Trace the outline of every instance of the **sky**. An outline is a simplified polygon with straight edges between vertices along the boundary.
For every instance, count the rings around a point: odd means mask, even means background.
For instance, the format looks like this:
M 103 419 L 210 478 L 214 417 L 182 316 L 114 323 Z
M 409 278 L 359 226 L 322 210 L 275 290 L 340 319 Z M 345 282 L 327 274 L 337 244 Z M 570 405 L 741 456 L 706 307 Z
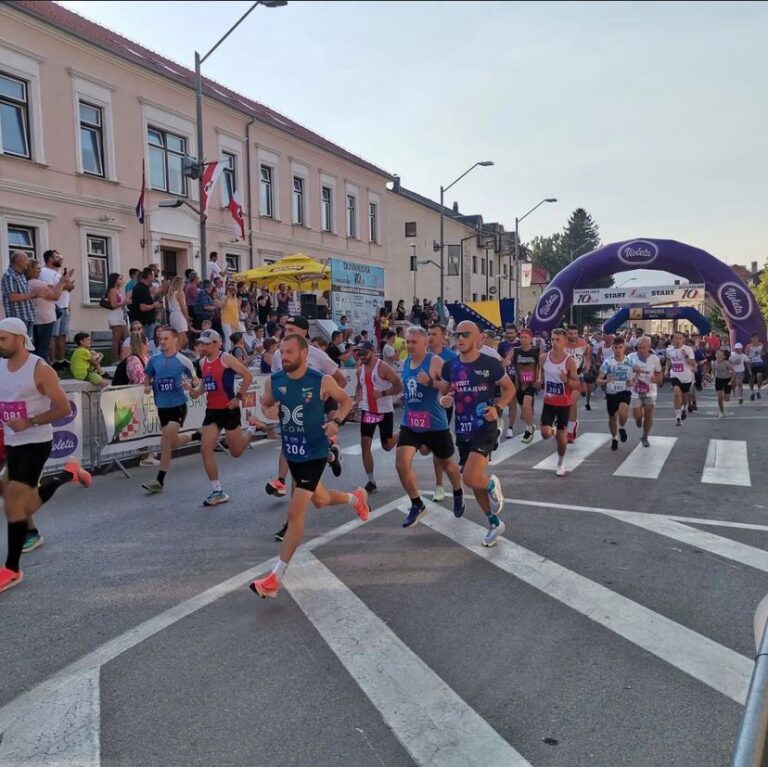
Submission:
M 766 141 L 768 137 L 768 47 L 768 3 L 726 2 L 686 3 L 410 2 L 347 2 L 291 0 L 285 8 L 257 8 L 204 64 L 204 74 L 285 114 L 402 179 L 402 185 L 431 197 L 478 160 L 493 160 L 494 167 L 476 169 L 447 193 L 446 202 L 514 229 L 514 222 L 544 197 L 558 197 L 558 203 L 542 205 L 520 225 L 522 241 L 561 230 L 572 210 L 583 206 L 598 223 L 604 243 L 639 237 L 670 238 L 700 247 L 728 263 L 766 262 L 768 246 L 762 231 L 768 200 Z M 63 5 L 192 68 L 195 48 L 205 53 L 249 6 L 250 2 L 90 2 L 62 2 Z

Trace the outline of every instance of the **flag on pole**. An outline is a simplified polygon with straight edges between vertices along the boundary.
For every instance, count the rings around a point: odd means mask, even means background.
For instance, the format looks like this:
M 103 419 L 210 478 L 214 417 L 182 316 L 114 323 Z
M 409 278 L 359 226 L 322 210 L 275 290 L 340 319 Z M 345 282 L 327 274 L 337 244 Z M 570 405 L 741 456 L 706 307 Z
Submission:
M 240 227 L 240 235 L 242 239 L 245 239 L 245 227 L 244 216 L 241 202 L 239 200 L 237 191 L 231 191 L 228 204 L 227 206 L 235 222 Z
M 225 161 L 220 160 L 206 165 L 203 174 L 203 197 L 201 207 L 203 214 L 207 216 L 208 205 L 212 192 L 222 173 L 226 164 Z
M 135 209 L 135 213 L 139 223 L 144 224 L 145 208 L 144 209 L 145 190 L 145 160 L 142 163 L 142 179 L 140 196 Z

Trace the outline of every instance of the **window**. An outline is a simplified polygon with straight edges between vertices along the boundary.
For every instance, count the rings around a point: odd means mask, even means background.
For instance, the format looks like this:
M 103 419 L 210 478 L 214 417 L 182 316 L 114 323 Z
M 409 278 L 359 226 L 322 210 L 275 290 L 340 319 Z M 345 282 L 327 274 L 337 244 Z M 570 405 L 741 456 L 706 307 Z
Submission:
M 224 255 L 227 267 L 228 272 L 235 274 L 239 273 L 240 269 L 240 254 L 235 254 L 228 253 Z
M 503 274 L 506 278 L 507 274 L 507 265 L 505 262 L 503 265 Z
M 347 236 L 351 238 L 357 238 L 357 199 L 355 195 L 351 194 L 347 194 Z
M 472 259 L 472 272 L 473 274 L 477 274 L 478 270 L 477 265 L 477 256 L 473 256 Z
M 478 300 L 478 295 L 477 293 L 473 293 L 472 296 L 472 300 L 473 302 L 477 302 Z
M 377 243 L 378 241 L 378 205 L 375 203 L 369 203 L 369 238 L 370 242 Z
M 35 229 L 31 227 L 9 224 L 7 229 L 8 235 L 8 245 L 9 249 L 8 256 L 15 251 L 23 251 L 31 258 L 36 256 L 36 246 L 37 238 Z M 10 263 L 10 257 L 7 262 Z
M 223 178 L 226 202 L 228 203 L 232 196 L 237 190 L 236 163 L 236 156 L 230 152 L 222 151 L 223 169 Z
M 273 217 L 273 168 L 267 165 L 260 165 L 260 215 L 267 217 Z
M 293 176 L 293 190 L 292 207 L 293 223 L 304 226 L 305 222 L 305 216 L 304 179 L 298 176 Z
M 486 259 L 482 257 L 481 262 L 481 275 L 485 275 L 486 273 Z
M 322 230 L 326 232 L 333 232 L 333 190 L 329 187 L 323 186 L 321 191 L 322 201 Z
M 102 109 L 80 100 L 79 105 L 79 112 L 82 166 L 84 173 L 104 177 L 103 128 L 103 116 Z
M 92 304 L 97 303 L 106 294 L 109 269 L 109 241 L 106 237 L 91 235 L 86 235 L 86 253 L 88 277 L 88 301 Z
M 186 179 L 182 174 L 182 159 L 186 152 L 187 143 L 185 138 L 166 131 L 150 127 L 148 131 L 148 135 L 150 170 L 150 184 L 151 188 L 182 196 L 187 196 L 187 186 Z
M 0 73 L 0 137 L 3 153 L 20 157 L 31 158 L 30 149 L 29 120 L 28 90 L 26 82 Z
M 492 277 L 494 276 L 494 265 L 493 261 L 490 261 L 489 264 L 489 276 Z
M 405 237 L 417 237 L 417 222 L 405 222 Z
M 445 245 L 447 272 L 447 276 L 459 276 L 460 272 L 461 256 L 461 245 Z

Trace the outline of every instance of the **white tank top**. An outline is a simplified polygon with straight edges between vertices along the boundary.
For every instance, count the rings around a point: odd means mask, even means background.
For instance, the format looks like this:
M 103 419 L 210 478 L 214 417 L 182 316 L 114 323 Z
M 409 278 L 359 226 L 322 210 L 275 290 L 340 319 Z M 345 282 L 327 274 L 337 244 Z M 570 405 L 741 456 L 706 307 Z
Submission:
M 169 294 L 168 301 L 168 309 L 169 313 L 175 312 L 180 313 L 181 309 L 179 300 L 174 296 L 176 295 L 170 296 Z
M 361 367 L 358 374 L 362 392 L 361 397 L 361 409 L 367 412 L 378 413 L 384 413 L 393 412 L 393 396 L 387 396 L 376 399 L 369 395 L 374 391 L 384 391 L 390 388 L 390 383 L 384 379 L 379 374 L 379 366 L 382 362 L 378 360 L 371 371 L 365 366 Z
M 31 418 L 49 410 L 51 406 L 50 399 L 39 393 L 34 380 L 34 374 L 37 364 L 47 364 L 37 356 L 30 354 L 26 362 L 15 373 L 8 370 L 8 360 L 0 358 L 0 419 L 3 423 L 5 443 L 8 447 L 52 441 L 53 431 L 51 424 L 35 426 L 17 434 L 4 423 L 11 418 Z
M 569 406 L 571 403 L 571 389 L 561 380 L 561 374 L 567 372 L 568 355 L 559 363 L 552 362 L 549 352 L 545 359 L 543 368 L 544 374 L 544 403 L 556 406 Z

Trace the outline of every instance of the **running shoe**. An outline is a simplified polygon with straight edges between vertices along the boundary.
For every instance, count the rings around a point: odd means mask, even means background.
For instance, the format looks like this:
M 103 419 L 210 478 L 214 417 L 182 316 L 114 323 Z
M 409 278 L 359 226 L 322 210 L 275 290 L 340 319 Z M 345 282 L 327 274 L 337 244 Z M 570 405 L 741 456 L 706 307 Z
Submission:
M 687 409 L 685 408 L 683 408 L 681 412 L 681 418 L 682 420 L 686 420 L 687 416 Z
M 38 533 L 34 533 L 28 532 L 25 537 L 24 543 L 22 549 L 22 553 L 28 553 L 40 547 L 44 544 L 44 538 Z
M 279 531 L 274 534 L 274 540 L 277 542 L 281 542 L 284 540 L 288 527 L 288 522 L 286 521 Z
M 617 451 L 618 449 L 618 440 L 616 439 L 612 439 L 611 444 L 611 448 L 609 448 L 613 451 Z
M 277 477 L 269 480 L 265 487 L 266 494 L 273 495 L 279 497 L 284 497 L 286 494 L 286 490 L 285 483 Z
M 740 405 L 744 404 L 743 403 L 743 398 L 739 398 L 738 403 Z
M 275 598 L 280 588 L 280 583 L 277 575 L 273 572 L 263 578 L 255 580 L 250 584 L 249 588 L 255 593 L 262 598 Z
M 750 394 L 750 401 L 754 401 L 755 400 L 755 396 L 754 392 Z
M 402 527 L 408 528 L 416 524 L 420 519 L 423 516 L 428 512 L 424 505 L 418 506 L 412 505 L 409 510 L 406 520 L 402 523 Z
M 676 426 L 681 426 L 682 424 L 681 418 L 679 417 L 677 417 L 676 420 Z
M 23 575 L 22 571 L 15 572 L 4 566 L 0 571 L 0 593 L 20 583 L 23 579 Z
M 724 417 L 724 413 L 723 412 L 719 412 L 718 414 L 718 418 L 722 418 Z
M 365 486 L 365 489 L 368 494 L 373 493 L 377 491 L 377 486 L 375 482 L 369 480 Z
M 576 440 L 578 436 L 579 422 L 577 419 L 574 423 L 574 426 L 572 434 L 573 434 L 573 438 L 574 442 Z
M 508 428 L 506 434 L 506 439 L 510 439 L 514 438 L 514 429 L 512 428 Z
M 335 477 L 340 477 L 342 470 L 342 462 L 339 447 L 333 443 L 329 449 L 329 455 L 328 462 Z
M 453 512 L 455 517 L 459 518 L 463 516 L 466 510 L 463 493 L 462 495 L 453 497 Z
M 229 496 L 222 491 L 212 491 L 202 504 L 205 506 L 213 506 L 225 503 L 229 501 Z
M 491 514 L 500 515 L 503 509 L 504 499 L 500 482 L 496 475 L 489 475 L 490 485 L 488 490 L 490 505 Z
M 445 498 L 445 488 L 441 485 L 436 485 L 436 486 L 433 492 L 433 502 L 442 502 Z
M 627 438 L 627 434 L 626 429 L 620 427 L 618 431 L 619 433 L 619 437 L 621 442 L 626 442 L 628 437 Z
M 91 474 L 87 471 L 76 461 L 70 461 L 62 469 L 73 474 L 72 482 L 79 482 L 84 487 L 90 487 L 92 480 Z
M 525 444 L 529 444 L 532 440 L 533 439 L 533 435 L 532 431 L 526 430 L 523 435 L 521 441 L 521 442 Z
M 491 525 L 488 532 L 485 535 L 483 539 L 483 546 L 488 547 L 492 547 L 496 545 L 499 537 L 504 534 L 506 528 L 504 521 L 499 521 L 499 525 Z
M 591 411 L 591 404 L 588 400 L 585 404 L 585 408 L 587 411 Z
M 556 469 L 556 475 L 559 477 L 565 477 L 566 475 L 566 470 L 564 465 L 558 465 Z
M 139 465 L 142 467 L 152 467 L 157 466 L 161 463 L 158 459 L 151 455 L 141 459 Z
M 641 439 L 641 443 L 643 447 L 650 447 L 650 443 L 648 439 L 649 438 L 644 437 L 642 438 Z
M 567 434 L 567 444 L 571 444 L 575 442 L 575 437 L 573 433 L 569 432 Z
M 366 489 L 359 487 L 351 493 L 355 500 L 353 508 L 360 519 L 364 522 L 370 520 L 371 510 L 368 501 L 368 495 Z
M 154 494 L 163 492 L 164 486 L 157 479 L 155 479 L 141 485 L 141 487 L 149 493 Z

